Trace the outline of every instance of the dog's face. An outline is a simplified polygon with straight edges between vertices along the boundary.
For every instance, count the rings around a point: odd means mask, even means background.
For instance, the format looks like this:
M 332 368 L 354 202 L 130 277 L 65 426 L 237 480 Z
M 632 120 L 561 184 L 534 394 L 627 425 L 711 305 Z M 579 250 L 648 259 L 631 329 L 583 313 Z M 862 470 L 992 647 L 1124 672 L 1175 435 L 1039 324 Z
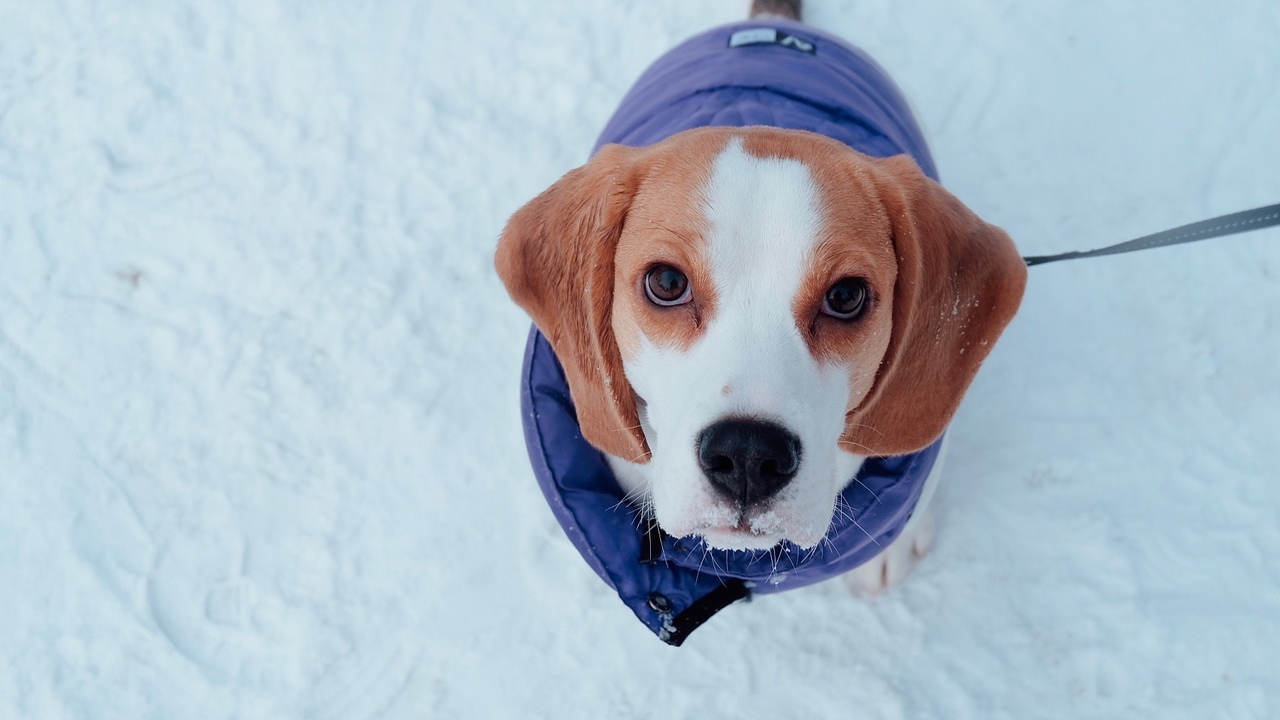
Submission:
M 609 146 L 512 217 L 498 249 L 497 267 L 511 294 L 533 317 L 563 362 L 585 438 L 623 463 L 643 465 L 647 496 L 658 524 L 672 536 L 701 535 L 715 548 L 768 548 L 783 540 L 813 547 L 826 533 L 854 456 L 899 454 L 925 447 L 942 433 L 977 367 L 1015 311 L 1025 282 L 1025 268 L 1007 235 L 984 223 L 904 158 L 875 161 L 823 136 L 787 130 L 710 128 L 683 133 L 646 149 Z
M 847 415 L 869 391 L 890 339 L 896 265 L 885 208 L 842 186 L 858 179 L 828 172 L 791 157 L 750 154 L 739 137 L 693 169 L 683 164 L 656 166 L 636 194 L 620 236 L 615 257 L 612 323 L 627 378 L 640 404 L 638 414 L 651 455 L 649 496 L 659 525 L 675 536 L 697 534 L 721 548 L 769 547 L 785 538 L 803 546 L 814 545 L 828 529 L 837 495 L 850 476 L 837 474 L 839 446 Z

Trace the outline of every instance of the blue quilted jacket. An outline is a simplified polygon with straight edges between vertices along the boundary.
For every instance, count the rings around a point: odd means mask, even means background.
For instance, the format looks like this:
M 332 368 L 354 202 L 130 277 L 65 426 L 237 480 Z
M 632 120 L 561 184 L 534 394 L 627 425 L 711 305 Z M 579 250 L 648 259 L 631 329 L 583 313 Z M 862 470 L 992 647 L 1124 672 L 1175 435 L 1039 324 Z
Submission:
M 851 512 L 836 518 L 824 541 L 811 551 L 786 543 L 766 551 L 708 550 L 697 537 L 674 538 L 638 518 L 636 509 L 627 503 L 602 454 L 586 442 L 580 432 L 565 375 L 546 338 L 534 327 L 528 341 L 522 376 L 522 408 L 527 447 L 537 479 L 556 518 L 585 560 L 649 629 L 669 644 L 677 645 L 718 610 L 753 593 L 770 593 L 818 582 L 858 566 L 889 545 L 903 529 L 917 502 L 942 441 L 912 455 L 868 459 L 843 492 L 843 503 Z M 882 158 L 908 152 L 929 177 L 938 177 L 928 150 L 901 94 L 870 57 L 838 39 L 797 23 L 752 21 L 717 28 L 690 39 L 656 61 L 628 93 L 596 143 L 641 146 L 656 143 L 676 133 L 697 127 L 762 125 L 812 131 L 832 137 L 865 154 Z

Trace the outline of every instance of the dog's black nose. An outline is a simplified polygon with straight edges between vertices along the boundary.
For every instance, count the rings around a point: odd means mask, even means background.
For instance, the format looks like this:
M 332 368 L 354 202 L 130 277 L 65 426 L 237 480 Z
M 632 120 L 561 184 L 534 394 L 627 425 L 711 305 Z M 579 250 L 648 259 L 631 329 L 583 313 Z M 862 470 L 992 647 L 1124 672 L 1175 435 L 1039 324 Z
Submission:
M 735 419 L 715 423 L 701 432 L 697 439 L 698 456 L 702 470 L 711 484 L 722 494 L 745 507 L 774 495 L 796 476 L 799 468 L 801 456 L 801 443 L 797 436 L 779 425 L 759 421 Z

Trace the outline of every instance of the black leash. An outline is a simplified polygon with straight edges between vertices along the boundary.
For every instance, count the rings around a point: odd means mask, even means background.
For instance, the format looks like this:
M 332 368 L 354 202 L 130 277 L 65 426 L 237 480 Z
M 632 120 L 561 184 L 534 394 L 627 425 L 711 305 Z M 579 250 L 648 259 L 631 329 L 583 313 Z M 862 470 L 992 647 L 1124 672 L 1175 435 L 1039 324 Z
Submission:
M 1075 251 L 1052 255 L 1024 257 L 1025 264 L 1032 266 L 1056 261 L 1110 255 L 1192 242 L 1261 229 L 1280 225 L 1280 203 L 1234 213 L 1181 226 L 1103 248 L 1087 251 Z

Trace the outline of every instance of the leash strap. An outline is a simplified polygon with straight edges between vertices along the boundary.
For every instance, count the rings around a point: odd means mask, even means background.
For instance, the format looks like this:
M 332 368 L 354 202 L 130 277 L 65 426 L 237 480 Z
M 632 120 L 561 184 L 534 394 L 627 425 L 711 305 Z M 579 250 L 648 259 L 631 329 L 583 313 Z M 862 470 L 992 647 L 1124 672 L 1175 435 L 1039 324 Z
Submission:
M 1064 260 L 1110 255 L 1192 242 L 1251 231 L 1280 225 L 1280 203 L 1234 213 L 1185 225 L 1106 247 L 1087 251 L 1074 251 L 1051 255 L 1024 257 L 1026 264 L 1031 266 Z

